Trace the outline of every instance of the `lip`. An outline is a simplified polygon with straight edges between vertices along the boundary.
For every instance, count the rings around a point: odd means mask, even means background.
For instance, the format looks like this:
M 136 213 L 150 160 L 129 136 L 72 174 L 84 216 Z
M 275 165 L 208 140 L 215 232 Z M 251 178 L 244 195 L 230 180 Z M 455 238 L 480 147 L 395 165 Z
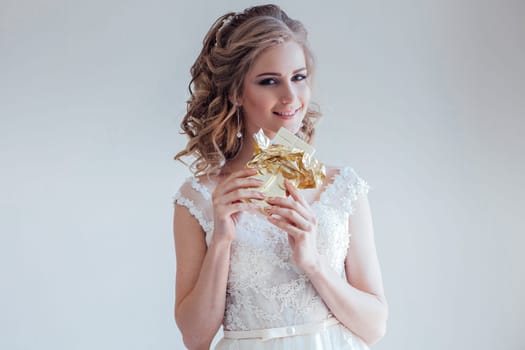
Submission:
M 273 111 L 273 114 L 277 116 L 279 118 L 287 120 L 294 118 L 295 116 L 301 108 L 301 107 L 298 108 L 292 111 Z

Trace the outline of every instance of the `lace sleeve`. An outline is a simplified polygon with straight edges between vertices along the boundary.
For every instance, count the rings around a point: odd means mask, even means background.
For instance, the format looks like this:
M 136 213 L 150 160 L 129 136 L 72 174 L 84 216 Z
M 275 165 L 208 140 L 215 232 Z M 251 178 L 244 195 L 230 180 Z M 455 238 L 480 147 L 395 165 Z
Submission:
M 209 241 L 213 228 L 213 224 L 209 210 L 211 196 L 208 190 L 194 178 L 187 178 L 173 198 L 173 203 L 187 208 L 192 216 L 196 218 L 206 235 L 207 243 Z
M 366 181 L 361 178 L 351 167 L 343 167 L 337 175 L 335 176 L 333 184 L 327 190 L 327 196 L 332 204 L 333 205 L 341 208 L 346 212 L 352 214 L 354 209 L 353 204 L 360 194 L 367 194 L 371 188 Z

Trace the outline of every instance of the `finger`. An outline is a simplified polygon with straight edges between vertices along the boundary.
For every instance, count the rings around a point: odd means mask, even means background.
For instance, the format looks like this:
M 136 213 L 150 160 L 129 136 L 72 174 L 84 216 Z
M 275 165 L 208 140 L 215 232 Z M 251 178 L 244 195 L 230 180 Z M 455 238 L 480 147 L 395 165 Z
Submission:
M 218 199 L 218 203 L 226 204 L 236 202 L 243 200 L 255 199 L 256 200 L 263 200 L 265 197 L 264 193 L 256 190 L 238 189 L 225 194 Z
M 296 211 L 304 218 L 308 220 L 312 217 L 307 208 L 293 198 L 275 197 L 271 197 L 267 199 L 266 198 L 266 202 L 272 206 L 291 209 Z
M 215 189 L 218 194 L 222 194 L 227 193 L 240 188 L 255 188 L 259 187 L 263 185 L 263 181 L 259 179 L 246 177 L 239 178 L 232 178 L 228 181 L 224 181 L 218 184 Z
M 254 175 L 258 172 L 256 168 L 245 168 L 238 171 L 233 172 L 222 179 L 219 184 L 223 184 L 228 183 L 236 179 L 249 177 Z
M 313 224 L 312 224 L 296 211 L 292 209 L 285 208 L 279 207 L 271 206 L 263 209 L 269 216 L 275 215 L 279 216 L 294 226 L 300 229 L 308 232 L 313 230 Z
M 304 206 L 308 206 L 308 204 L 302 195 L 298 192 L 297 188 L 293 185 L 291 181 L 285 179 L 284 183 L 287 190 L 294 200 L 300 203 Z
M 273 224 L 290 235 L 291 235 L 294 240 L 295 241 L 299 240 L 304 239 L 304 232 L 297 227 L 293 225 L 287 221 L 284 220 L 274 216 L 268 216 L 268 220 Z
M 257 168 L 244 168 L 242 169 L 234 172 L 229 175 L 227 179 L 229 178 L 231 179 L 238 178 L 242 178 L 252 176 L 256 174 L 257 174 L 258 171 Z
M 238 212 L 247 211 L 257 211 L 259 210 L 259 206 L 257 204 L 248 202 L 240 202 L 232 204 L 229 208 L 230 208 L 230 214 L 233 214 Z

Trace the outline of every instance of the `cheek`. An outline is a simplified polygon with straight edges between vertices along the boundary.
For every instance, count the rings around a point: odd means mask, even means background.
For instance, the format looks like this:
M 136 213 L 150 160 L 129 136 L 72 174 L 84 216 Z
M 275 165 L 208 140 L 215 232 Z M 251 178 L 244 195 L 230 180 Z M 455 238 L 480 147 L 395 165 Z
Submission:
M 262 90 L 254 91 L 252 92 L 248 101 L 247 101 L 252 108 L 256 110 L 263 110 L 268 108 L 272 106 L 275 100 L 275 98 L 268 90 L 260 89 Z
M 308 104 L 311 94 L 311 90 L 309 86 L 305 84 L 300 86 L 297 92 L 301 99 L 305 104 Z

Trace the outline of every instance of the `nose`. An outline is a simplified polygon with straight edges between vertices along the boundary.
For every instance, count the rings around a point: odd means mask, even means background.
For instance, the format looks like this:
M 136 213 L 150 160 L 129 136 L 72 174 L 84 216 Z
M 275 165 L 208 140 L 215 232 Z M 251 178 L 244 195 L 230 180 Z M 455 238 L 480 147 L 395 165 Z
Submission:
M 289 83 L 285 84 L 282 84 L 282 89 L 280 97 L 280 102 L 285 105 L 291 104 L 294 102 L 297 95 L 297 92 L 296 92 L 294 87 Z

